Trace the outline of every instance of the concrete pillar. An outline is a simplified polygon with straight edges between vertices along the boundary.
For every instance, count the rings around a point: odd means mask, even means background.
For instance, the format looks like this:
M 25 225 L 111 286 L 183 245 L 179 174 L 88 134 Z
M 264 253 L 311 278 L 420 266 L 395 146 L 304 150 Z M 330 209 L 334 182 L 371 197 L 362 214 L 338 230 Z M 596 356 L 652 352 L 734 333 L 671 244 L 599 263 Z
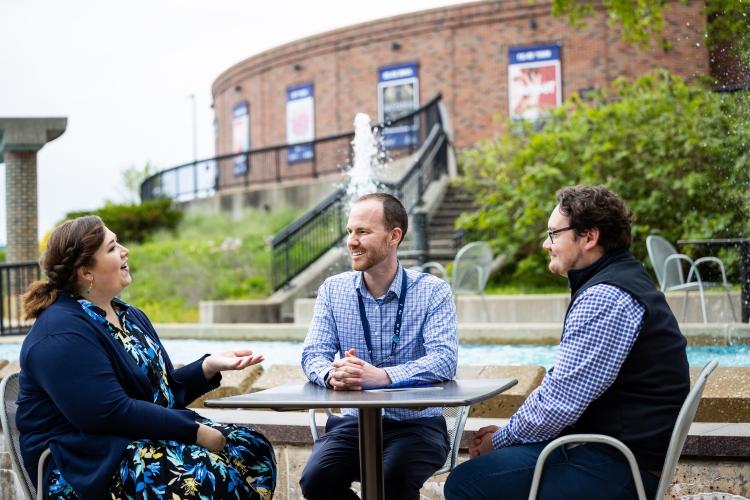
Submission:
M 7 236 L 6 259 L 8 263 L 37 260 L 38 256 L 38 242 L 37 163 L 36 156 L 38 151 L 47 143 L 58 137 L 66 130 L 67 118 L 0 118 L 0 161 L 6 164 L 6 218 Z

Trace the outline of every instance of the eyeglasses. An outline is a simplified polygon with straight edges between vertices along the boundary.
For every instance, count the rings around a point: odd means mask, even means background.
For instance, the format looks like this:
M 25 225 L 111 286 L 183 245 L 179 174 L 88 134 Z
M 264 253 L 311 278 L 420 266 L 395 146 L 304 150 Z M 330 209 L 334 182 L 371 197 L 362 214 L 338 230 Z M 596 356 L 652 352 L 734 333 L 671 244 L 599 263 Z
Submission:
M 554 236 L 562 232 L 575 229 L 571 225 L 566 227 L 553 230 L 547 230 L 547 234 L 549 238 L 551 243 L 554 244 Z

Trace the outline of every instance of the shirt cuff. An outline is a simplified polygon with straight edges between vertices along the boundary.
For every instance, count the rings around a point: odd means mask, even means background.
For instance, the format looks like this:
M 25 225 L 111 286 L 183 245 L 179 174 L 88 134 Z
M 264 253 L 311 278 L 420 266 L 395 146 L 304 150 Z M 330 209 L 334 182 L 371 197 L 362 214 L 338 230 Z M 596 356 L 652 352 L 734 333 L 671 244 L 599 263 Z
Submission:
M 512 443 L 509 431 L 507 425 L 497 430 L 493 435 L 491 439 L 492 444 L 494 449 L 500 449 L 511 445 Z
M 332 367 L 326 367 L 318 372 L 317 382 L 321 385 L 325 387 L 329 387 L 327 383 L 328 379 L 332 373 L 333 369 Z
M 408 382 L 410 377 L 407 370 L 402 366 L 392 366 L 382 368 L 386 371 L 391 381 L 390 386 L 395 386 L 402 385 Z

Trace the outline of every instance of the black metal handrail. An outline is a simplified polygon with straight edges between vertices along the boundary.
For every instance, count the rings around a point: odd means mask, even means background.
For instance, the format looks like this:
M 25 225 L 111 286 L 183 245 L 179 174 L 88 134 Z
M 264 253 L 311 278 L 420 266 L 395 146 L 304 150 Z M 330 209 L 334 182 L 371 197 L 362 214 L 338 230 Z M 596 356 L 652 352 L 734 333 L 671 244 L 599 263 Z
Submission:
M 274 290 L 280 289 L 327 251 L 337 245 L 345 235 L 347 201 L 345 189 L 341 187 L 276 235 L 272 241 L 272 283 Z M 439 108 L 441 96 L 437 96 L 414 112 L 376 126 L 383 134 L 387 134 L 389 128 L 397 128 L 413 135 L 408 142 L 408 153 L 417 150 L 416 159 L 398 180 L 392 183 L 382 183 L 383 189 L 392 193 L 400 199 L 409 213 L 422 204 L 422 197 L 431 181 L 438 178 L 447 168 L 446 154 L 448 141 L 442 126 Z
M 187 201 L 197 198 L 210 196 L 224 190 L 261 184 L 276 183 L 292 179 L 311 178 L 340 172 L 351 164 L 352 156 L 351 141 L 354 135 L 354 131 L 319 137 L 310 143 L 293 145 L 287 144 L 274 145 L 234 154 L 226 154 L 182 164 L 165 169 L 150 176 L 141 183 L 140 194 L 143 201 L 165 196 L 177 201 Z M 434 104 L 440 97 L 439 95 L 416 111 L 382 124 L 377 127 L 390 127 L 404 124 Z M 310 158 L 304 160 L 297 158 L 290 161 L 290 151 L 299 146 L 311 148 Z M 410 151 L 415 150 L 414 145 L 410 145 Z
M 0 264 L 0 335 L 11 335 L 26 334 L 33 323 L 22 318 L 22 295 L 33 281 L 39 279 L 40 269 L 37 262 L 28 262 L 8 263 Z

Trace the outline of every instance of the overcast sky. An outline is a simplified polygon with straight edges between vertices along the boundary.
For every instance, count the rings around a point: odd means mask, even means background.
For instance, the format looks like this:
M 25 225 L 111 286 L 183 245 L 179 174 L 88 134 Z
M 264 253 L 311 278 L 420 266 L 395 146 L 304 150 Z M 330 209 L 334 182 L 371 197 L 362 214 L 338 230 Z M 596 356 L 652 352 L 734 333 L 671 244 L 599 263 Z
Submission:
M 252 1 L 248 0 L 132 0 L 125 2 L 82 0 L 0 0 L 0 116 L 64 116 L 69 119 L 66 132 L 38 153 L 39 235 L 45 233 L 69 211 L 98 208 L 105 200 L 122 201 L 125 195 L 120 187 L 120 171 L 129 165 L 143 166 L 148 160 L 162 169 L 193 160 L 192 109 L 191 94 L 196 96 L 197 149 L 200 159 L 214 155 L 210 85 L 221 72 L 242 59 L 290 41 L 361 22 L 461 2 L 457 0 L 381 0 L 374 2 L 331 0 L 320 2 L 297 0 Z M 4 164 L 0 164 L 0 246 L 6 241 Z

